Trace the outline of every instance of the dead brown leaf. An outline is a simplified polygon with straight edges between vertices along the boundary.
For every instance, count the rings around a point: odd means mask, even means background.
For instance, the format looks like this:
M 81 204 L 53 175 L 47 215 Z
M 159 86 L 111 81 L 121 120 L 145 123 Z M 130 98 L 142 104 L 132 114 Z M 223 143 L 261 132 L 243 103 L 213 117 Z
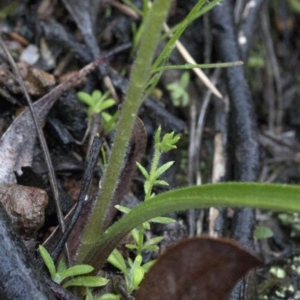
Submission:
M 260 261 L 254 256 L 240 246 L 233 240 L 222 238 L 215 239 L 207 237 L 187 239 L 170 248 L 160 257 L 147 274 L 136 294 L 135 300 L 218 300 L 225 299 L 228 294 L 238 280 L 247 273 L 250 269 L 260 265 Z

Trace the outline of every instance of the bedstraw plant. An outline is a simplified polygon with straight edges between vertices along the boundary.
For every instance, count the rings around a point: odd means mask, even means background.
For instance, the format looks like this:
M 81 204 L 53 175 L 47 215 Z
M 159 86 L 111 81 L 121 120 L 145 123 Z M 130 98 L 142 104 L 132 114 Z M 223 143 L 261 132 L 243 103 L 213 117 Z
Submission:
M 108 262 L 115 266 L 117 268 L 124 274 L 127 291 L 129 294 L 138 288 L 140 283 L 144 277 L 145 273 L 154 262 L 155 261 L 150 261 L 145 264 L 142 264 L 142 252 L 145 251 L 152 252 L 158 250 L 158 244 L 164 237 L 154 237 L 145 242 L 145 231 L 150 229 L 150 222 L 153 222 L 165 224 L 175 222 L 173 219 L 164 217 L 155 217 L 130 231 L 133 238 L 134 243 L 130 244 L 126 244 L 126 247 L 137 252 L 133 262 L 129 257 L 127 265 L 120 252 L 115 248 L 108 258 Z M 159 166 L 159 162 L 162 154 L 176 148 L 175 144 L 176 144 L 180 137 L 179 135 L 174 135 L 174 132 L 166 134 L 161 138 L 161 127 L 159 127 L 155 135 L 154 142 L 154 153 L 150 170 L 149 172 L 139 163 L 136 164 L 145 178 L 144 187 L 145 196 L 144 198 L 144 202 L 152 200 L 150 199 L 156 195 L 151 191 L 155 185 L 169 186 L 167 182 L 160 179 L 161 175 L 169 169 L 173 165 L 174 161 L 171 161 Z M 120 205 L 117 205 L 118 210 L 122 211 L 123 213 L 127 214 L 132 210 L 128 208 Z

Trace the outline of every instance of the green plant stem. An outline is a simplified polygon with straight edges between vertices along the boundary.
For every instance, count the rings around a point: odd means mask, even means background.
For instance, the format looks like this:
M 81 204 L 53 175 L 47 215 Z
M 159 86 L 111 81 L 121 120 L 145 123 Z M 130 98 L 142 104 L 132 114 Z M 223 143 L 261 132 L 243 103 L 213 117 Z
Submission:
M 145 196 L 145 200 L 143 201 L 146 201 L 150 199 L 152 192 L 153 184 L 155 180 L 155 173 L 158 167 L 159 160 L 161 155 L 160 151 L 155 147 L 155 150 L 153 158 L 151 167 L 149 176 L 149 180 L 150 186 Z
M 128 142 L 130 139 L 138 110 L 142 102 L 144 90 L 150 77 L 151 65 L 159 40 L 163 23 L 169 10 L 172 0 L 155 0 L 152 7 L 147 15 L 145 23 L 144 33 L 133 69 L 130 81 L 121 112 L 119 122 L 117 126 L 115 139 L 108 165 L 103 179 L 101 192 L 90 218 L 83 232 L 82 243 L 79 249 L 78 260 L 82 260 L 93 247 L 95 242 L 98 240 L 103 230 L 103 222 L 117 184 L 125 155 Z
M 149 177 L 149 183 L 150 185 L 148 190 L 146 194 L 145 195 L 144 201 L 146 201 L 150 199 L 151 198 L 152 190 L 154 184 L 153 184 L 155 180 L 155 173 L 158 167 L 159 162 L 161 154 L 161 153 L 155 146 L 155 149 L 151 167 Z M 139 238 L 137 248 L 137 253 L 141 255 L 142 255 L 142 251 L 144 243 L 144 234 L 145 230 L 143 226 L 139 226 Z
M 196 13 L 192 16 L 191 22 L 200 17 L 211 10 L 212 8 L 220 2 L 223 0 L 214 0 L 210 2 L 208 2 L 206 3 L 204 7 L 203 7 Z M 182 26 L 183 22 L 182 20 L 181 22 L 177 24 L 173 27 L 171 28 L 170 33 L 165 33 L 162 37 L 163 38 L 167 37 L 171 33 L 174 34 L 179 27 Z
M 154 63 L 152 67 L 152 69 L 156 69 L 162 63 L 165 58 L 169 58 L 170 55 L 174 47 L 175 43 L 179 38 L 183 32 L 193 19 L 196 13 L 198 13 L 201 8 L 206 2 L 206 0 L 199 0 L 198 2 L 189 13 L 186 18 L 182 21 L 180 26 L 178 28 L 174 33 L 174 34 L 170 39 L 160 55 L 158 57 Z
M 243 62 L 241 61 L 235 61 L 237 62 L 220 63 L 202 64 L 187 64 L 189 63 L 182 65 L 174 65 L 158 67 L 158 68 L 152 70 L 151 72 L 154 73 L 162 71 L 180 69 L 184 69 L 203 68 L 207 68 L 205 69 L 212 68 L 224 68 L 238 66 L 243 65 Z

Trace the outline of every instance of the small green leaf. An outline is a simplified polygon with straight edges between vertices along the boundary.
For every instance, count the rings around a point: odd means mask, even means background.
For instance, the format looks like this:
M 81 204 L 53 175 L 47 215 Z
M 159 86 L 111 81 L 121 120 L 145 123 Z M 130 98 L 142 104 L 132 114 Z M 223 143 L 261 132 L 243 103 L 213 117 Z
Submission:
M 156 170 L 154 175 L 155 179 L 159 178 L 160 176 L 174 164 L 174 161 L 169 161 L 171 162 L 168 162 L 164 164 Z
M 101 103 L 100 110 L 101 111 L 111 107 L 115 105 L 116 103 L 114 99 L 108 99 L 106 100 Z
M 91 93 L 93 94 L 91 96 L 94 100 L 95 105 L 99 100 L 100 98 L 101 100 L 102 95 L 101 91 L 97 90 L 95 90 Z
M 156 217 L 154 218 L 153 218 L 149 221 L 156 223 L 167 224 L 176 222 L 177 221 L 171 218 L 165 217 Z
M 105 123 L 108 122 L 112 119 L 112 117 L 109 113 L 105 112 L 103 112 L 102 111 L 101 116 Z
M 107 260 L 108 262 L 118 269 L 124 273 L 128 272 L 127 271 L 125 262 L 123 257 L 120 252 L 116 249 L 114 249 L 112 253 L 109 256 Z
M 113 116 L 112 116 L 104 111 L 101 115 L 103 119 L 105 122 L 104 127 L 104 131 L 107 133 L 111 132 L 116 126 L 116 121 L 119 115 L 119 111 L 116 111 Z M 106 115 L 110 117 L 110 118 L 105 117 Z
M 57 283 L 58 284 L 60 284 L 63 280 L 60 275 L 60 273 L 55 273 L 53 277 L 51 277 L 53 281 Z
M 86 296 L 85 300 L 94 300 L 93 297 L 93 296 L 90 289 L 87 288 L 86 291 Z
M 155 141 L 155 145 L 158 145 L 160 142 L 161 128 L 161 126 L 159 126 L 155 134 L 154 141 Z
M 136 162 L 137 166 L 143 175 L 146 179 L 149 179 L 149 175 L 146 169 L 138 162 Z
M 131 232 L 131 234 L 137 244 L 139 240 L 139 230 L 135 228 L 135 230 L 134 228 Z
M 138 254 L 135 259 L 134 261 L 133 268 L 137 267 L 141 265 L 143 259 L 141 255 L 139 254 Z
M 294 224 L 295 218 L 294 214 L 288 213 L 280 213 L 276 215 L 278 216 L 277 217 L 281 222 L 284 226 L 292 226 L 293 222 Z
M 95 105 L 94 100 L 88 93 L 82 92 L 78 92 L 77 95 L 78 99 L 82 102 L 91 107 L 93 107 Z
M 128 261 L 129 268 L 130 267 L 131 268 L 133 264 L 133 262 L 131 258 L 129 256 L 127 261 Z
M 182 91 L 182 90 L 178 88 L 178 89 L 173 91 L 172 96 L 173 98 L 180 99 L 184 93 L 184 91 Z
M 144 267 L 145 272 L 149 272 L 148 271 L 153 265 L 156 261 L 157 260 L 152 260 L 148 262 L 147 263 L 142 265 L 143 269 Z
M 136 250 L 137 248 L 137 246 L 133 244 L 125 244 L 125 247 L 131 250 Z
M 180 80 L 180 84 L 183 89 L 185 89 L 186 88 L 188 84 L 190 79 L 190 75 L 189 72 L 185 71 L 181 76 Z
M 159 250 L 159 247 L 156 245 L 151 245 L 145 246 L 145 245 L 142 247 L 143 251 L 154 252 Z
M 143 224 L 143 228 L 146 230 L 150 230 L 150 223 L 148 222 L 144 222 Z
M 121 296 L 120 295 L 116 295 L 111 293 L 106 293 L 108 294 L 101 295 L 101 296 L 96 299 L 99 300 L 120 300 L 121 298 Z
M 177 83 L 171 83 L 167 85 L 167 90 L 172 91 L 177 89 L 178 85 Z
M 278 266 L 274 266 L 270 268 L 269 273 L 275 277 L 278 278 L 282 279 L 286 277 L 286 273 L 284 269 L 282 267 Z
M 157 244 L 163 240 L 163 237 L 159 236 L 154 238 L 153 238 L 149 240 L 144 244 L 145 246 L 149 245 L 153 245 Z
M 56 272 L 56 269 L 53 261 L 50 255 L 46 249 L 43 245 L 39 245 L 39 251 L 42 257 L 44 262 L 47 267 L 52 279 L 53 279 L 54 276 Z
M 176 149 L 175 143 L 176 144 L 180 138 L 180 136 L 179 134 L 174 136 L 174 132 L 172 132 L 164 135 L 162 141 L 156 145 L 157 149 L 158 149 L 162 152 L 167 152 L 172 149 Z
M 128 208 L 120 205 L 115 205 L 115 208 L 120 211 L 126 214 L 130 212 L 132 210 Z
M 141 266 L 142 260 L 142 256 L 138 254 L 135 259 L 131 267 L 129 275 L 130 281 L 131 283 L 129 287 L 129 290 L 133 290 L 137 289 L 140 282 L 143 279 L 144 275 L 144 270 Z
M 84 276 L 82 277 L 78 277 L 70 280 L 63 284 L 63 287 L 66 288 L 70 286 L 76 286 L 95 287 L 99 287 L 103 286 L 107 284 L 109 280 L 105 278 L 96 276 Z
M 59 273 L 60 276 L 63 281 L 67 277 L 80 275 L 87 274 L 93 271 L 94 269 L 92 266 L 88 265 L 75 265 Z
M 139 266 L 139 267 L 134 268 L 133 277 L 133 288 L 134 290 L 138 288 L 140 284 L 144 277 L 145 273 L 145 271 L 143 267 Z
M 157 180 L 152 184 L 155 185 L 169 186 L 168 182 L 167 182 L 163 180 Z
M 273 233 L 271 229 L 265 226 L 260 226 L 256 227 L 256 228 L 254 232 L 254 237 L 257 239 L 265 239 L 269 238 L 273 236 Z
M 187 93 L 183 93 L 185 94 L 182 96 L 182 106 L 185 107 L 189 104 L 189 97 Z
M 60 260 L 57 267 L 57 273 L 60 273 L 67 269 L 67 266 L 64 258 L 60 259 Z
M 147 194 L 149 190 L 150 190 L 152 186 L 150 182 L 147 180 L 144 182 L 144 188 L 145 194 Z

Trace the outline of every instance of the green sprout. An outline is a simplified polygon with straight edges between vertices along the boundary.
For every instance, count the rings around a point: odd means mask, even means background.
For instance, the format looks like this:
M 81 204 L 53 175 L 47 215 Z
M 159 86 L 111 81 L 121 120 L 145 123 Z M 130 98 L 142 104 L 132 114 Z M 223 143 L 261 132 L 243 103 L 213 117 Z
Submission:
M 121 271 L 124 275 L 126 286 L 127 291 L 129 294 L 138 289 L 139 286 L 144 277 L 145 273 L 150 267 L 153 263 L 153 262 L 146 264 L 142 265 L 142 257 L 143 256 L 139 255 L 136 256 L 134 261 L 132 261 L 129 257 L 127 265 L 121 253 L 116 249 L 114 249 L 108 259 L 108 262 Z M 129 267 L 126 266 L 129 265 Z
M 145 241 L 144 236 L 145 230 L 150 230 L 150 222 L 153 222 L 165 224 L 175 222 L 173 219 L 165 217 L 157 217 L 152 219 L 148 222 L 144 222 L 140 227 L 131 230 L 131 236 L 133 237 L 134 243 L 130 244 L 126 244 L 126 247 L 131 250 L 135 250 L 137 254 L 133 262 L 129 257 L 127 265 L 119 250 L 115 249 L 108 258 L 108 262 L 120 270 L 124 274 L 127 292 L 130 293 L 137 289 L 145 274 L 155 261 L 152 260 L 145 264 L 142 264 L 142 252 L 145 251 L 153 252 L 159 249 L 158 244 L 162 241 L 163 237 L 158 236 Z M 154 195 L 152 192 L 153 186 L 158 185 L 162 185 L 166 186 L 169 184 L 165 181 L 158 178 L 171 167 L 174 162 L 172 161 L 166 163 L 159 167 L 159 163 L 162 153 L 176 148 L 176 144 L 180 138 L 179 134 L 174 136 L 174 132 L 165 134 L 161 139 L 161 127 L 159 127 L 154 138 L 154 147 L 155 149 L 151 167 L 149 173 L 141 164 L 137 163 L 139 169 L 145 178 L 144 186 L 145 196 L 144 201 L 150 200 Z M 123 213 L 127 214 L 132 210 L 120 205 L 116 205 L 116 208 Z
M 104 124 L 104 131 L 107 133 L 111 131 L 115 128 L 116 121 L 118 116 L 118 110 L 114 115 L 108 114 L 110 113 L 103 111 L 115 105 L 116 103 L 114 99 L 108 98 L 109 91 L 103 94 L 100 90 L 95 90 L 90 94 L 83 92 L 82 91 L 77 93 L 77 96 L 79 100 L 88 106 L 87 115 L 88 113 L 88 118 L 91 119 L 94 115 L 99 114 L 100 114 Z
M 91 95 L 85 92 L 78 92 L 77 95 L 80 101 L 81 101 L 87 105 L 88 105 L 88 116 L 90 117 L 94 114 L 100 113 L 104 114 L 106 113 L 103 113 L 104 110 L 111 107 L 116 104 L 114 99 L 107 99 L 109 92 L 107 92 L 103 94 L 98 90 L 94 90 Z
M 170 91 L 171 98 L 174 105 L 175 106 L 179 106 L 186 107 L 189 103 L 189 96 L 186 90 L 190 80 L 190 76 L 189 72 L 185 71 L 181 76 L 179 82 L 177 82 L 171 83 L 167 85 L 167 90 Z
M 65 264 L 64 260 L 60 260 L 57 270 L 54 263 L 50 255 L 46 249 L 41 244 L 39 247 L 39 251 L 44 262 L 47 267 L 50 274 L 52 280 L 57 283 L 60 284 L 66 279 L 70 277 L 76 277 L 65 282 L 62 286 L 66 288 L 70 286 L 98 287 L 103 286 L 107 284 L 109 280 L 105 278 L 97 276 L 77 276 L 80 275 L 84 275 L 90 273 L 95 269 L 92 266 L 83 264 L 74 266 L 67 268 L 66 264 Z

